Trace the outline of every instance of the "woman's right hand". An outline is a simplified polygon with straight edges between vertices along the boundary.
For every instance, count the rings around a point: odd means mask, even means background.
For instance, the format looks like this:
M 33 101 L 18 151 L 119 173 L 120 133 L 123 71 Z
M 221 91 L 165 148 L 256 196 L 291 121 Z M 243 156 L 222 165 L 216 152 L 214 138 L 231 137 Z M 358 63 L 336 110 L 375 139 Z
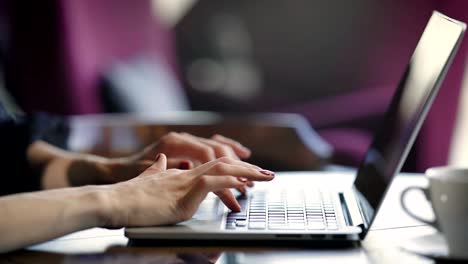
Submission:
M 162 225 L 173 224 L 190 219 L 209 192 L 214 192 L 230 210 L 237 211 L 242 209 L 229 188 L 245 189 L 246 181 L 271 181 L 274 177 L 274 172 L 260 169 L 256 166 L 234 159 L 224 157 L 209 162 L 190 170 L 166 169 L 167 157 L 160 153 L 155 163 L 136 178 L 113 185 L 109 185 L 110 191 L 109 207 L 104 216 L 106 227 L 128 227 Z
M 215 135 L 210 138 L 205 138 L 192 135 L 188 133 L 184 133 L 170 132 L 162 137 L 156 142 L 146 147 L 140 152 L 132 156 L 138 160 L 153 160 L 157 153 L 165 153 L 172 162 L 168 165 L 174 164 L 177 161 L 184 161 L 189 162 L 187 169 L 209 162 L 218 158 L 225 157 L 238 160 L 242 159 L 246 159 L 250 157 L 251 151 L 240 143 L 232 139 L 219 135 Z

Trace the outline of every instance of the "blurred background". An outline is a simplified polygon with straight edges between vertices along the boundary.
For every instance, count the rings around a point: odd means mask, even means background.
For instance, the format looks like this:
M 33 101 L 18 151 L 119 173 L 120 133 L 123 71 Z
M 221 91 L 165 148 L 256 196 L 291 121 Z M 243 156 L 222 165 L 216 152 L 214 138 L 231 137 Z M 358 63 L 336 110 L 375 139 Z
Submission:
M 433 10 L 438 10 L 456 19 L 468 22 L 468 2 L 461 0 L 358 0 L 350 1 L 328 0 L 307 1 L 265 0 L 82 0 L 78 1 L 54 0 L 28 2 L 0 0 L 0 32 L 1 96 L 27 113 L 43 111 L 63 115 L 80 115 L 102 113 L 151 113 L 196 110 L 233 113 L 282 112 L 302 114 L 325 142 L 334 148 L 332 162 L 345 165 L 357 166 L 371 140 L 371 134 L 378 125 L 408 61 Z M 468 88 L 466 60 L 468 49 L 465 39 L 405 166 L 405 171 L 422 171 L 431 166 L 449 164 L 468 165 L 468 155 L 464 150 L 468 119 L 468 95 L 463 96 Z

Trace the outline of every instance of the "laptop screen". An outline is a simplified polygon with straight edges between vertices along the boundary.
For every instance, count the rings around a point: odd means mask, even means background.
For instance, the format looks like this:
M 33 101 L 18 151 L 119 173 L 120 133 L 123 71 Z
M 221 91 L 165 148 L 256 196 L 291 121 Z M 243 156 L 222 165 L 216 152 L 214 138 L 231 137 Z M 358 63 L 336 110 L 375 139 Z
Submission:
M 429 21 L 420 39 L 397 89 L 394 95 L 380 129 L 376 135 L 358 170 L 355 186 L 359 194 L 366 221 L 366 227 L 370 225 L 390 183 L 395 174 L 399 172 L 436 94 L 444 76 L 460 42 L 465 28 L 464 24 L 446 17 L 438 12 L 434 12 Z

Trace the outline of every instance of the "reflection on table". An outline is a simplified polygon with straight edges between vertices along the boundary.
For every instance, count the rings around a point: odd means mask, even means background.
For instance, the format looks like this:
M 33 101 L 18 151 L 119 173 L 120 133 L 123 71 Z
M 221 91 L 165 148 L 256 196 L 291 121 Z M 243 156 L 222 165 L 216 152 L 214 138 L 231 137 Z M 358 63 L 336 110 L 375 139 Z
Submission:
M 105 156 L 119 156 L 132 153 L 156 141 L 162 136 L 172 131 L 179 132 L 186 132 L 197 136 L 209 138 L 215 134 L 220 134 L 237 140 L 252 150 L 252 156 L 248 161 L 260 166 L 274 170 L 315 170 L 320 169 L 327 164 L 332 154 L 332 148 L 317 134 L 303 117 L 293 114 L 250 114 L 234 115 L 218 114 L 210 112 L 172 112 L 147 115 L 141 114 L 113 114 L 78 116 L 69 118 L 70 131 L 69 148 L 75 151 L 92 153 Z

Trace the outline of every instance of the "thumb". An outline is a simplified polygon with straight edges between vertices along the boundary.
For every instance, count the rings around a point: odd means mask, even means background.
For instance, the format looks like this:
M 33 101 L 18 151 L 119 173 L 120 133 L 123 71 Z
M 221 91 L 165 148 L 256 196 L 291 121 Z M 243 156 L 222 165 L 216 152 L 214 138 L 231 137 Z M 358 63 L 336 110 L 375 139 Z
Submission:
M 144 171 L 142 175 L 148 175 L 161 172 L 166 170 L 167 168 L 167 158 L 165 154 L 161 153 L 160 153 L 156 156 L 155 161 L 146 171 Z

